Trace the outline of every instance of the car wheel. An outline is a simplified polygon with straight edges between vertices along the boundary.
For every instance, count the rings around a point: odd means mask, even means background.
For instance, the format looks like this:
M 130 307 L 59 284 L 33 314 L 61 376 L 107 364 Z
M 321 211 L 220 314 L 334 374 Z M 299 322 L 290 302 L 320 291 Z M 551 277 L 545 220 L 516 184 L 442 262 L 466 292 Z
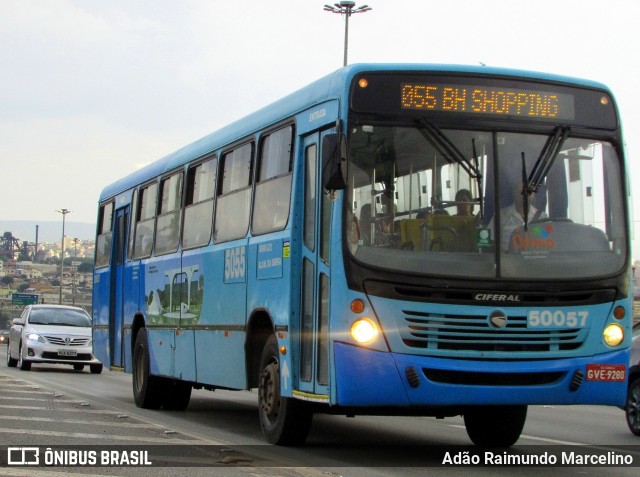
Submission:
M 294 446 L 303 444 L 310 430 L 313 414 L 309 407 L 304 402 L 292 398 L 282 397 L 280 391 L 280 381 L 279 352 L 275 336 L 271 335 L 266 343 L 261 357 L 259 369 L 258 412 L 262 430 L 267 441 L 272 444 Z
M 15 359 L 11 357 L 10 348 L 10 346 L 8 342 L 7 344 L 7 366 L 10 367 L 16 367 L 18 361 Z
M 640 436 L 640 377 L 638 377 L 629 385 L 625 410 L 627 423 L 630 430 L 633 434 Z
M 73 366 L 74 370 L 78 371 L 82 371 L 84 369 L 84 365 L 82 364 L 74 364 Z
M 163 382 L 162 378 L 150 375 L 150 359 L 148 345 L 148 341 L 145 328 L 140 328 L 137 334 L 134 347 L 133 357 L 132 384 L 135 403 L 139 407 L 147 409 L 159 409 L 162 404 L 164 396 Z
M 23 350 L 22 343 L 20 343 L 19 351 L 19 355 L 17 365 L 19 369 L 25 371 L 29 371 L 31 368 L 31 362 L 23 358 Z
M 99 363 L 101 364 L 91 364 L 90 367 L 90 372 L 93 374 L 101 374 L 101 373 L 103 369 L 103 364 Z

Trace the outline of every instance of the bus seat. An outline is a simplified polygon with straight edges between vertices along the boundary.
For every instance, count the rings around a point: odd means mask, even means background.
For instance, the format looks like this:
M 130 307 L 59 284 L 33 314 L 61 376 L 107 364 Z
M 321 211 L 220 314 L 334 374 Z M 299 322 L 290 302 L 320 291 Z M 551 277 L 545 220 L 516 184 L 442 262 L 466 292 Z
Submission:
M 423 243 L 423 234 L 424 228 L 427 224 L 428 219 L 406 219 L 399 221 L 400 227 L 401 242 L 402 248 L 413 250 L 424 250 Z
M 477 250 L 476 243 L 476 218 L 472 216 L 463 216 L 441 215 L 430 215 L 425 219 L 408 219 L 400 221 L 401 239 L 403 248 L 430 251 L 459 252 L 473 252 Z
M 428 236 L 429 250 L 433 251 L 454 252 L 472 252 L 477 251 L 476 240 L 476 216 L 459 216 L 433 215 L 428 218 Z

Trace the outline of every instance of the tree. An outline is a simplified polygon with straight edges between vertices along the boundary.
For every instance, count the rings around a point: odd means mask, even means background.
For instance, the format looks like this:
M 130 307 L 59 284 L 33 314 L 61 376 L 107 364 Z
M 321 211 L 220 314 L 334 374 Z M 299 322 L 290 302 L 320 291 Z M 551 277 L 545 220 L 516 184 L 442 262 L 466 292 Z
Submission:
M 14 278 L 10 276 L 5 276 L 3 277 L 2 277 L 1 281 L 4 286 L 8 287 L 13 284 L 14 280 Z

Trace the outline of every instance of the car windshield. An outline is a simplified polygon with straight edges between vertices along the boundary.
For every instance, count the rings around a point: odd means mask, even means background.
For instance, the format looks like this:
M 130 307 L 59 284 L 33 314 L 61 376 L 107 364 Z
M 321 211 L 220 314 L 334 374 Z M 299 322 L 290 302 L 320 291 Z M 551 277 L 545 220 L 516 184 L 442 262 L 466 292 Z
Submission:
M 35 308 L 32 309 L 28 320 L 30 324 L 66 326 L 83 327 L 91 327 L 91 319 L 83 310 L 67 308 Z
M 348 196 L 349 214 L 346 219 L 347 243 L 356 260 L 366 265 L 402 272 L 473 278 L 556 279 L 601 277 L 617 272 L 625 263 L 627 246 L 620 160 L 612 143 L 593 138 L 572 136 L 571 131 L 557 127 L 549 134 L 445 129 L 426 121 L 419 121 L 413 126 L 359 125 L 351 128 L 349 139 Z

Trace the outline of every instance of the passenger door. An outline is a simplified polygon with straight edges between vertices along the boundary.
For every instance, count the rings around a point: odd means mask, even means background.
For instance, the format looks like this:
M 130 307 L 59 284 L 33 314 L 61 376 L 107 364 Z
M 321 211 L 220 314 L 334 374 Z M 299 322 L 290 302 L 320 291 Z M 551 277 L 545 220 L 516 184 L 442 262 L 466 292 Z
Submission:
M 301 276 L 300 351 L 299 390 L 314 394 L 316 399 L 328 400 L 329 396 L 329 299 L 330 277 L 329 243 L 332 204 L 323 190 L 321 176 L 321 147 L 322 137 L 330 131 L 308 135 L 303 141 L 304 186 L 303 239 L 301 259 Z
M 116 211 L 115 215 L 113 237 L 113 250 L 111 276 L 112 281 L 111 286 L 112 293 L 110 299 L 109 323 L 110 331 L 110 362 L 113 367 L 124 367 L 123 352 L 124 328 L 124 269 L 125 259 L 127 252 L 130 211 L 129 205 Z

